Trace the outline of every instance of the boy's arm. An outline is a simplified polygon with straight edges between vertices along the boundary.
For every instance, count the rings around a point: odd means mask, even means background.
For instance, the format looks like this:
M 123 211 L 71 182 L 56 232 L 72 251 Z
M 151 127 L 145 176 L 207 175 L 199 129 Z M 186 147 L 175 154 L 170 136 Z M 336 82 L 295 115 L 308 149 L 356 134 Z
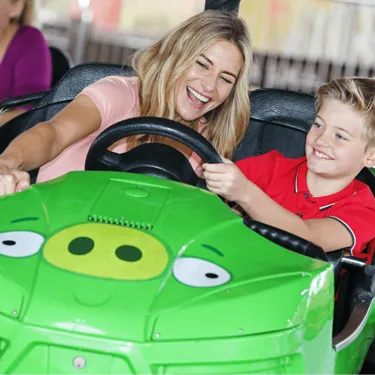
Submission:
M 224 197 L 230 201 L 234 201 L 243 208 L 248 215 L 253 219 L 284 230 L 301 237 L 320 246 L 326 251 L 331 251 L 353 246 L 353 240 L 350 234 L 343 224 L 332 218 L 303 220 L 277 203 L 252 182 L 247 179 L 239 169 L 229 160 L 223 159 L 225 163 L 217 164 L 203 164 L 204 175 L 209 190 Z
M 248 181 L 247 193 L 242 195 L 242 197 L 236 201 L 246 212 L 251 218 L 264 223 L 284 230 L 307 240 L 321 247 L 326 251 L 332 251 L 344 248 L 350 248 L 353 244 L 353 240 L 350 234 L 344 225 L 332 218 L 328 218 L 303 220 L 293 213 L 282 207 L 254 184 L 250 181 Z

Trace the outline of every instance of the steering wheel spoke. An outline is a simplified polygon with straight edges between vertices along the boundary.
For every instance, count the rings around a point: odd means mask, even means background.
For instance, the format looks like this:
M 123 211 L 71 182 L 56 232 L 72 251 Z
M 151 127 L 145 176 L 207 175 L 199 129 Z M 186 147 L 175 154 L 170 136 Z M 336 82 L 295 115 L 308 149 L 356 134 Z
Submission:
M 109 171 L 113 166 L 118 165 L 121 163 L 121 154 L 116 153 L 108 150 L 105 150 L 101 156 L 100 161 L 102 163 L 103 167 L 108 166 Z

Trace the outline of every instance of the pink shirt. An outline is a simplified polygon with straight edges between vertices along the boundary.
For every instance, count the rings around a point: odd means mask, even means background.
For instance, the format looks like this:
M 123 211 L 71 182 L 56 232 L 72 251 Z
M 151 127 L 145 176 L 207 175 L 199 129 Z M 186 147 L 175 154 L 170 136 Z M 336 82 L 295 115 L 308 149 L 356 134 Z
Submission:
M 110 76 L 102 79 L 85 88 L 79 95 L 86 95 L 91 98 L 97 107 L 101 115 L 102 122 L 100 128 L 85 138 L 78 141 L 63 151 L 60 155 L 50 162 L 40 168 L 37 179 L 37 183 L 53 179 L 65 174 L 70 171 L 77 171 L 84 170 L 85 162 L 88 151 L 95 138 L 103 131 L 112 125 L 120 121 L 130 118 L 139 116 L 139 79 L 135 77 Z M 201 162 L 200 157 L 193 152 L 190 158 L 190 163 L 197 173 Z M 111 148 L 111 152 L 122 153 L 126 151 L 126 140 L 116 144 L 116 147 Z

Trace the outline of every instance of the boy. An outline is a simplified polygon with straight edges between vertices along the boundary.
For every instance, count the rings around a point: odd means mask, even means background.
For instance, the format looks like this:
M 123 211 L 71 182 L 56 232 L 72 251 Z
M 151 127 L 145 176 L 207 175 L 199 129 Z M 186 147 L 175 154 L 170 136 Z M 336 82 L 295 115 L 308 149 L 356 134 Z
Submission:
M 320 246 L 327 252 L 347 247 L 352 255 L 363 258 L 367 257 L 362 252 L 366 246 L 375 236 L 375 199 L 369 187 L 355 178 L 363 167 L 371 167 L 375 165 L 375 78 L 338 78 L 320 87 L 316 102 L 317 116 L 307 136 L 305 149 L 306 157 L 296 159 L 286 158 L 275 150 L 260 156 L 247 158 L 234 163 L 226 159 L 220 164 L 203 164 L 203 173 L 209 190 L 237 203 L 251 218 L 279 228 L 299 236 Z

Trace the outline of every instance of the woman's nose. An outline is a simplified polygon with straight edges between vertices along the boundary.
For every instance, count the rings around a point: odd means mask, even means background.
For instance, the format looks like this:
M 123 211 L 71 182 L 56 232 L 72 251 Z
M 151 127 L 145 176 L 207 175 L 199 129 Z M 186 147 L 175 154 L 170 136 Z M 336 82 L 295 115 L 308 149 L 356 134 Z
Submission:
M 205 91 L 207 92 L 211 92 L 215 90 L 216 86 L 217 78 L 212 74 L 208 74 L 210 75 L 206 75 L 202 80 L 202 85 Z

